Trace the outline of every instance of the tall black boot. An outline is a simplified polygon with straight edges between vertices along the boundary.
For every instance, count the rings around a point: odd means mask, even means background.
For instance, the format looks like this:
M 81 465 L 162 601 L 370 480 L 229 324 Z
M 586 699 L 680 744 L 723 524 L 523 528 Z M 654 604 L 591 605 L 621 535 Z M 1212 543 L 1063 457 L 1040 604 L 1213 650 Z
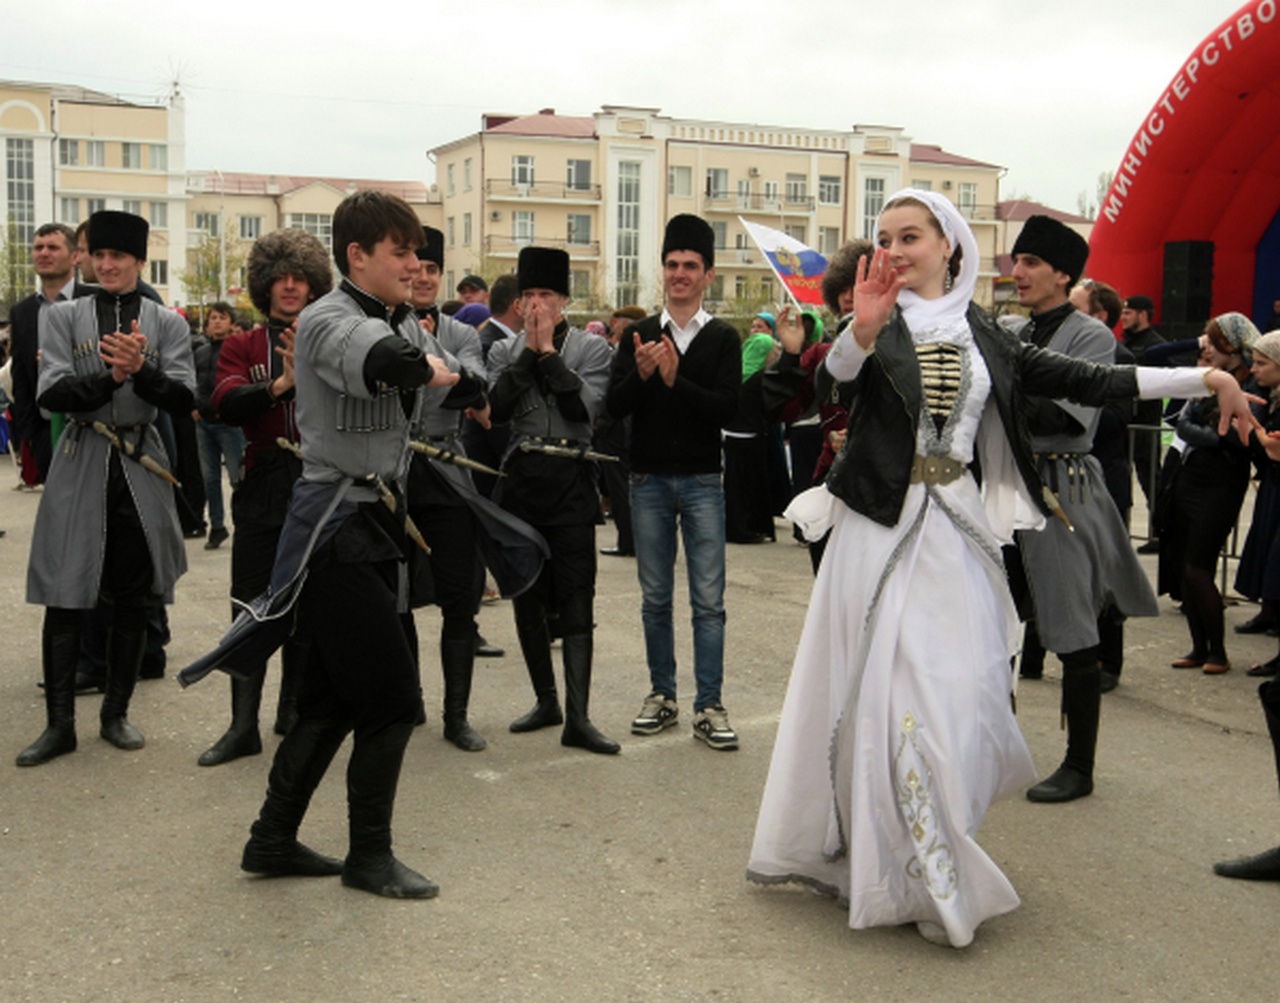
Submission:
M 298 697 L 307 651 L 307 642 L 293 636 L 281 647 L 281 676 L 276 715 L 273 730 L 276 735 L 283 736 L 288 734 L 298 719 Z
M 470 726 L 467 716 L 475 656 L 475 647 L 473 637 L 469 636 L 463 639 L 442 639 L 440 643 L 442 672 L 444 680 L 443 737 L 464 751 L 482 751 L 486 746 L 486 740 Z
M 405 749 L 414 727 L 411 723 L 396 723 L 369 734 L 357 734 L 347 773 L 350 843 L 348 855 L 342 867 L 342 884 L 387 897 L 425 899 L 435 897 L 439 890 L 435 883 L 401 863 L 392 853 L 391 824 L 397 786 Z
M 1098 618 L 1097 624 L 1099 637 L 1098 660 L 1101 671 L 1100 680 L 1102 692 L 1109 692 L 1117 686 L 1123 669 L 1124 619 L 1116 610 L 1109 608 Z
M 421 677 L 419 640 L 413 611 L 411 609 L 403 613 L 399 617 L 413 661 L 413 671 L 416 682 L 417 696 L 417 701 L 414 726 L 424 726 L 427 721 L 427 716 Z
M 593 634 L 566 635 L 562 640 L 566 698 L 565 702 L 566 722 L 561 739 L 561 745 L 580 748 L 600 754 L 617 754 L 620 750 L 619 744 L 603 735 L 588 718 L 588 706 L 593 653 Z
M 250 838 L 244 849 L 241 866 L 247 872 L 268 876 L 332 876 L 342 873 L 342 861 L 315 852 L 297 841 L 297 832 L 313 794 L 350 729 L 346 722 L 301 717 L 278 747 L 269 776 L 267 793 L 258 818 L 252 825 Z
M 1277 779 L 1280 783 L 1280 682 L 1275 678 L 1263 683 L 1259 688 L 1259 697 L 1263 707 L 1265 718 L 1272 743 L 1276 766 Z
M 80 655 L 82 611 L 57 608 L 47 608 L 42 629 L 42 667 L 47 719 L 46 729 L 35 741 L 18 755 L 16 760 L 17 766 L 36 766 L 75 750 L 77 746 L 74 705 L 76 671 Z
M 1019 667 L 1019 677 L 1025 679 L 1042 679 L 1044 661 L 1046 652 L 1040 642 L 1034 619 L 1027 619 L 1024 628 L 1024 636 Z
M 197 758 L 198 766 L 216 766 L 245 756 L 261 754 L 262 744 L 258 721 L 265 671 L 265 665 L 251 678 L 231 677 L 232 722 L 229 728 L 217 742 Z
M 1068 735 L 1066 756 L 1061 766 L 1048 778 L 1028 790 L 1027 799 L 1038 802 L 1066 802 L 1091 794 L 1093 789 L 1092 777 L 1099 724 L 1101 699 L 1100 672 L 1097 661 L 1097 646 L 1060 655 L 1063 667 L 1062 711 L 1065 718 Z
M 100 711 L 100 736 L 120 750 L 132 751 L 144 748 L 145 740 L 141 732 L 127 720 L 128 707 L 137 681 L 146 642 L 146 608 L 116 604 L 107 641 L 107 675 L 104 696 Z
M 550 648 L 550 638 L 543 604 L 536 598 L 526 593 L 513 599 L 513 607 L 518 638 L 537 702 L 532 710 L 511 723 L 510 731 L 520 733 L 562 724 L 564 719 L 560 709 Z

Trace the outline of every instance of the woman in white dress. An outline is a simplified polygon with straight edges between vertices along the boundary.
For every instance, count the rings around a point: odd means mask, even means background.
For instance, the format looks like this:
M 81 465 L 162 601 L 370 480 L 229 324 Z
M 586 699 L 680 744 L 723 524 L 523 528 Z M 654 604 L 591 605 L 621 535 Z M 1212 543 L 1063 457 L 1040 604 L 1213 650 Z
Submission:
M 790 512 L 811 539 L 832 528 L 798 649 L 755 834 L 747 877 L 761 883 L 804 882 L 847 903 L 851 928 L 913 923 L 928 940 L 959 947 L 969 944 L 979 923 L 1018 906 L 1015 890 L 975 839 L 989 805 L 1036 780 L 1035 768 L 1011 710 L 1011 661 L 1018 629 L 999 549 L 1017 529 L 1039 526 L 1053 507 L 1036 476 L 1017 400 L 1024 392 L 1097 404 L 1110 397 L 1219 394 L 1224 416 L 1252 423 L 1244 394 L 1199 370 L 1141 370 L 1094 366 L 1024 345 L 971 304 L 980 255 L 971 230 L 948 199 L 908 188 L 889 200 L 878 222 L 878 249 L 869 267 L 863 261 L 855 291 L 855 316 L 827 356 L 826 364 L 837 381 L 858 381 L 845 449 L 825 484 L 799 497 Z

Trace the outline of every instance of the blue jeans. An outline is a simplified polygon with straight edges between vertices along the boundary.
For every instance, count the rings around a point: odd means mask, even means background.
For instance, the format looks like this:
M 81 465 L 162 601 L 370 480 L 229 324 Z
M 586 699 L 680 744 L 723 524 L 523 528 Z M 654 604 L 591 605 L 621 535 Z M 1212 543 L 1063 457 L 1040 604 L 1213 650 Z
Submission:
M 720 702 L 723 676 L 725 553 L 724 494 L 720 474 L 681 475 L 633 474 L 630 480 L 630 497 L 639 582 L 642 593 L 642 619 L 652 691 L 676 699 L 676 667 L 673 620 L 674 575 L 677 549 L 677 520 L 684 545 L 691 603 L 696 691 L 695 712 Z
M 233 491 L 239 481 L 246 442 L 243 431 L 238 427 L 201 419 L 195 423 L 202 473 L 205 484 L 210 528 L 215 529 L 225 528 L 225 513 L 221 487 L 221 468 L 225 463 L 230 487 Z

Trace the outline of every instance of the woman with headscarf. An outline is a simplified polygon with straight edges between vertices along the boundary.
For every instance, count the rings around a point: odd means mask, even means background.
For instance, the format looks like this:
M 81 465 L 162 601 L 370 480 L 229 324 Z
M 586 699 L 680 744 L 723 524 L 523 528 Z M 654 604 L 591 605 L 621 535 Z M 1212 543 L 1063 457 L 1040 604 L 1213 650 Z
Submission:
M 1272 623 L 1280 619 L 1280 331 L 1272 331 L 1260 337 L 1253 347 L 1252 375 L 1257 385 L 1268 392 L 1268 403 L 1254 408 L 1265 429 L 1254 442 L 1253 459 L 1259 474 L 1259 482 L 1252 519 L 1235 578 L 1235 590 L 1250 599 L 1261 602 L 1262 610 L 1259 616 Z M 1280 653 L 1271 659 L 1251 667 L 1246 674 L 1256 677 L 1274 677 L 1280 669 Z
M 1252 422 L 1244 394 L 1227 374 L 1098 366 L 1039 349 L 998 328 L 971 300 L 979 272 L 979 247 L 958 209 L 939 194 L 908 188 L 889 199 L 877 224 L 879 250 L 860 268 L 852 320 L 824 361 L 836 380 L 855 380 L 857 397 L 845 445 L 826 483 L 798 497 L 790 511 L 813 539 L 831 525 L 831 539 L 817 578 L 786 697 L 747 874 L 760 883 L 802 882 L 847 903 L 851 928 L 912 923 L 930 941 L 964 947 L 982 921 L 1017 907 L 1017 894 L 974 837 L 990 804 L 1034 781 L 1035 769 L 1010 707 L 1011 668 L 1018 627 L 999 550 L 1016 529 L 1040 526 L 1051 511 L 1030 452 L 1026 420 L 1019 403 L 1023 392 L 1099 405 L 1110 397 L 1221 394 L 1226 415 Z
M 776 348 L 774 336 L 775 320 L 772 314 L 762 312 L 753 317 L 750 332 L 742 343 L 742 384 L 737 415 L 723 430 L 725 514 L 726 541 L 731 543 L 752 544 L 775 540 L 772 497 L 770 487 L 768 442 L 769 424 L 765 416 L 762 391 L 763 374 Z
M 1214 579 L 1217 562 L 1223 546 L 1238 517 L 1250 476 L 1250 452 L 1234 432 L 1220 432 L 1220 412 L 1214 400 L 1189 400 L 1184 406 L 1176 423 L 1177 445 L 1181 447 L 1180 461 L 1166 477 L 1157 506 L 1157 527 L 1160 539 L 1159 589 L 1181 603 L 1193 645 L 1188 654 L 1171 662 L 1173 668 L 1201 668 L 1205 674 L 1223 674 L 1231 668 L 1225 649 L 1222 597 Z M 1258 332 L 1250 320 L 1240 313 L 1226 313 L 1209 321 L 1205 329 L 1201 364 L 1229 374 L 1247 389 L 1254 387 L 1249 372 Z

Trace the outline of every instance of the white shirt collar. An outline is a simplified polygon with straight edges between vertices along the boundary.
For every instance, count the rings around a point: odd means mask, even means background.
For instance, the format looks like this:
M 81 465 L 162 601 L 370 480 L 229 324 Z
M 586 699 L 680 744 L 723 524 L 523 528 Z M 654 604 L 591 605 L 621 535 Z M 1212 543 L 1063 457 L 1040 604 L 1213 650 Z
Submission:
M 665 307 L 660 316 L 660 325 L 663 331 L 670 333 L 675 344 L 682 354 L 686 352 L 689 346 L 700 331 L 712 318 L 701 306 L 690 320 L 687 326 L 681 328 Z

